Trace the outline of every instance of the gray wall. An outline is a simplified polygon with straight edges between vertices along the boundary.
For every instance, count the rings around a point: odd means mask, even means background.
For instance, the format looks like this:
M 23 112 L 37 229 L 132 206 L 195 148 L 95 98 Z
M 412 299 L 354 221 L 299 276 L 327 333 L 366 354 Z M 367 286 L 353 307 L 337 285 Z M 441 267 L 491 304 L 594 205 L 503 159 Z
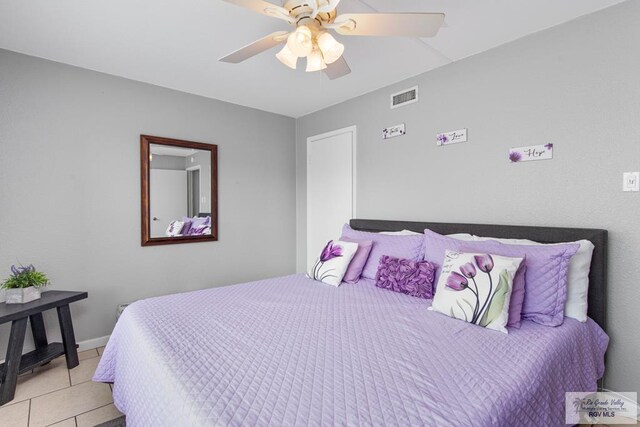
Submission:
M 153 155 L 150 164 L 150 169 L 178 170 L 186 170 L 186 161 L 185 157 L 180 156 L 160 155 Z
M 89 292 L 89 300 L 71 305 L 78 341 L 111 334 L 117 303 L 153 296 L 217 286 L 292 273 L 295 269 L 295 126 L 294 119 L 0 50 L 0 278 L 4 279 L 15 262 L 32 263 L 49 275 L 53 283 L 52 289 L 85 290 Z M 219 242 L 144 248 L 140 246 L 140 133 L 219 144 Z M 46 317 L 52 336 L 56 334 L 55 311 Z M 9 336 L 5 325 L 0 331 L 0 338 Z
M 606 386 L 621 391 L 640 391 L 640 335 L 637 328 L 640 293 L 637 264 L 640 257 L 640 193 L 622 193 L 622 171 L 640 171 L 640 26 L 636 25 L 640 13 L 640 1 L 631 1 L 450 65 L 307 116 L 297 120 L 297 188 L 298 270 L 304 270 L 306 222 L 306 137 L 357 124 L 357 217 L 364 218 L 586 227 L 610 229 L 609 332 L 611 339 Z M 555 143 L 554 160 L 509 165 L 506 158 L 509 147 L 549 143 Z M 389 94 L 420 84 L 420 103 L 390 111 Z M 468 127 L 470 142 L 446 147 L 435 146 L 436 133 Z M 381 128 L 405 122 L 408 135 L 383 142 Z

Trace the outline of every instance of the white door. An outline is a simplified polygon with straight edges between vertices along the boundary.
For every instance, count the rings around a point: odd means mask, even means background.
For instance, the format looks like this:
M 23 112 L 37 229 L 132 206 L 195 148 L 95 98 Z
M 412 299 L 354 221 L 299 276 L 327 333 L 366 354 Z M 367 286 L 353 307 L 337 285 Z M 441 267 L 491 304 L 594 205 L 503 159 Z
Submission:
M 181 170 L 172 170 L 150 169 L 150 213 L 151 217 L 150 228 L 151 237 L 164 237 L 170 222 L 181 219 L 183 216 L 187 216 L 188 201 L 187 200 L 187 171 Z
M 315 261 L 325 244 L 330 240 L 339 238 L 342 226 L 355 216 L 355 164 L 356 126 L 308 138 L 307 143 L 307 268 Z

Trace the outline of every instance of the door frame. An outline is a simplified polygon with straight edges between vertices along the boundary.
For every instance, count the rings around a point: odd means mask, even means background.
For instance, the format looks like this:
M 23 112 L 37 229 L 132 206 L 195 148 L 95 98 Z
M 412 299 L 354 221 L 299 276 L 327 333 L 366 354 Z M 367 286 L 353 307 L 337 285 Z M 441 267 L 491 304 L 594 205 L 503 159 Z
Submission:
M 308 198 L 310 151 L 309 148 L 310 144 L 317 141 L 346 133 L 352 133 L 352 213 L 351 218 L 357 218 L 356 200 L 357 178 L 357 125 L 353 125 L 347 127 L 335 130 L 312 136 L 307 138 L 306 149 L 306 179 L 305 192 L 306 204 L 305 208 L 306 212 L 305 257 L 304 255 L 305 271 L 308 257 L 309 245 L 308 239 L 309 233 L 309 203 Z
M 192 171 L 199 170 L 199 174 L 198 191 L 199 189 L 198 196 L 198 210 L 200 213 L 202 206 L 202 201 L 201 203 L 202 197 L 202 170 L 201 165 L 197 165 L 197 166 L 188 167 L 185 169 L 187 173 Z

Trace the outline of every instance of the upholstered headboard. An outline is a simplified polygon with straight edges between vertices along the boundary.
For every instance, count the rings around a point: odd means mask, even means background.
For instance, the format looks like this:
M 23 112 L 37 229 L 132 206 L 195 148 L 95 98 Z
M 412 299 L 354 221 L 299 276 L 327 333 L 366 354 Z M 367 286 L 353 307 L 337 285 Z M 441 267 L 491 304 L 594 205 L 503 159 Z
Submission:
M 482 236 L 504 238 L 511 238 L 528 239 L 543 243 L 549 243 L 570 242 L 585 239 L 590 241 L 595 245 L 589 278 L 588 315 L 606 331 L 607 279 L 607 256 L 608 234 L 607 230 L 594 229 L 499 225 L 473 224 L 440 223 L 380 220 L 352 219 L 350 222 L 351 227 L 358 230 L 375 232 L 384 231 L 399 231 L 405 229 L 420 232 L 427 228 L 441 234 L 466 233 Z

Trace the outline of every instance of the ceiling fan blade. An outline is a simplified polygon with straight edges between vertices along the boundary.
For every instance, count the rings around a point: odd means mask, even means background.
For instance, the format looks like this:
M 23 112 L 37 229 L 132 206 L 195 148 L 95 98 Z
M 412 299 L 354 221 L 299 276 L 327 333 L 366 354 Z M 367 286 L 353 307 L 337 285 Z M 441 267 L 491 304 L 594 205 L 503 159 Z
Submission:
M 291 23 L 295 22 L 289 15 L 289 11 L 282 7 L 268 2 L 264 0 L 222 0 L 229 3 L 252 10 L 258 13 L 264 14 L 268 16 L 274 17 L 285 20 Z
M 289 33 L 285 31 L 279 31 L 271 34 L 248 45 L 226 56 L 219 59 L 218 61 L 230 63 L 239 63 L 248 59 L 256 55 L 272 48 L 286 41 L 286 37 Z
M 332 80 L 339 78 L 351 73 L 351 69 L 342 55 L 339 59 L 332 63 L 327 65 L 327 68 L 323 70 L 326 75 Z
M 445 15 L 441 13 L 363 13 L 361 14 L 343 14 L 337 17 L 335 21 L 331 26 L 340 34 L 345 35 L 380 36 L 434 37 L 444 22 Z

